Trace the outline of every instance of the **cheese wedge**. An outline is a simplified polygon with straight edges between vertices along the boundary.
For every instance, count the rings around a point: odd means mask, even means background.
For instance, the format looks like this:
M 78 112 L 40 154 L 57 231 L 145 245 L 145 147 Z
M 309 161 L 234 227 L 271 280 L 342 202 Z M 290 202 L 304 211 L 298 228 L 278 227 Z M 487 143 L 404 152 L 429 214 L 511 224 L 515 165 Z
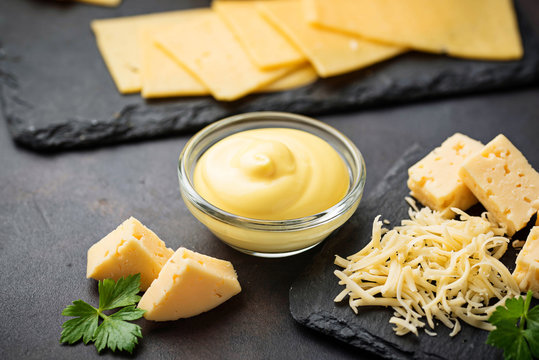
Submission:
M 521 152 L 504 136 L 500 134 L 490 142 L 479 152 L 467 158 L 459 171 L 459 175 L 466 185 L 498 222 L 504 224 L 507 228 L 507 233 L 510 237 L 517 231 L 525 227 L 529 220 L 539 210 L 539 173 L 533 169 Z
M 272 70 L 261 70 L 253 64 L 239 42 L 217 14 L 209 10 L 185 21 L 179 22 L 155 34 L 155 39 L 159 46 L 183 65 L 205 85 L 216 99 L 227 101 L 235 100 L 272 82 L 294 70 L 294 67 L 279 68 Z
M 280 33 L 272 26 L 265 21 L 259 13 L 254 2 L 246 1 L 214 1 L 212 7 L 221 17 L 230 28 L 254 63 L 261 69 L 267 69 L 290 65 L 299 64 L 307 60 L 305 56 L 298 50 Z
M 529 289 L 533 291 L 533 296 L 539 299 L 539 226 L 536 226 L 531 229 L 524 246 L 518 255 L 516 262 L 516 267 L 512 275 L 515 279 L 521 291 L 526 293 Z
M 174 253 L 172 249 L 166 248 L 165 243 L 159 239 L 157 235 L 136 219 L 131 217 L 94 245 L 88 250 L 87 271 L 87 277 L 99 280 L 110 278 L 116 280 L 124 276 L 141 273 L 141 290 L 145 291 L 156 278 L 167 261 Z
M 212 309 L 224 302 L 241 291 L 235 270 L 230 262 L 197 253 L 184 248 L 179 248 L 164 266 L 159 276 L 142 297 L 138 305 L 139 308 L 146 310 L 144 317 L 149 320 L 160 321 L 176 320 L 180 318 L 191 317 Z
M 171 23 L 181 22 L 199 13 L 211 12 L 211 9 L 196 9 L 192 10 L 177 11 L 152 14 L 128 17 L 95 20 L 91 22 L 91 27 L 96 37 L 97 46 L 114 81 L 120 93 L 125 94 L 139 92 L 142 86 L 140 73 L 141 69 L 141 62 L 140 57 L 141 51 L 139 47 L 139 28 L 153 24 L 165 25 Z
M 512 0 L 404 0 L 400 1 L 390 0 L 303 0 L 305 13 L 309 22 L 328 28 L 358 35 L 365 38 L 434 53 L 444 53 L 455 56 L 470 58 L 500 60 L 518 59 L 522 57 L 523 52 Z
M 93 5 L 106 6 L 113 7 L 118 6 L 121 2 L 123 0 L 74 0 L 76 1 L 84 3 L 92 4 Z
M 356 36 L 314 28 L 304 20 L 301 1 L 287 1 L 275 0 L 266 2 L 258 2 L 258 7 L 265 18 L 287 37 L 304 53 L 321 77 L 327 77 L 341 74 L 362 68 L 395 56 L 405 51 L 403 47 L 387 45 L 366 41 Z
M 455 215 L 450 208 L 454 207 L 464 210 L 477 203 L 477 199 L 458 176 L 458 172 L 462 163 L 471 155 L 481 150 L 484 146 L 480 142 L 459 133 L 458 132 L 444 141 L 441 146 L 433 150 L 425 157 L 411 167 L 408 171 L 409 176 L 407 184 L 413 196 L 423 204 L 434 210 L 441 212 L 446 217 L 451 218 Z

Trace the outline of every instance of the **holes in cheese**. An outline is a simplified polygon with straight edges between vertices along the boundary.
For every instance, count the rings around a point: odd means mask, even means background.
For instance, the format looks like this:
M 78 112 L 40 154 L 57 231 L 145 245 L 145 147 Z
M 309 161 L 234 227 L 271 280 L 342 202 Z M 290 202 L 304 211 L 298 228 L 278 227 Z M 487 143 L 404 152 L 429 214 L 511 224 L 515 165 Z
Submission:
M 483 205 L 498 221 L 507 227 L 507 233 L 510 237 L 517 231 L 524 227 L 539 208 L 539 173 L 533 169 L 521 152 L 503 135 L 498 135 L 479 152 L 468 158 L 462 165 L 459 175 L 467 186 Z
M 197 253 L 184 248 L 179 248 L 164 266 L 158 277 L 142 297 L 138 305 L 139 308 L 146 310 L 144 317 L 149 320 L 166 321 L 190 317 L 212 309 L 242 291 L 235 270 L 230 262 Z
M 463 57 L 499 60 L 517 59 L 522 57 L 523 52 L 513 6 L 511 0 L 409 0 L 405 1 L 383 0 L 374 1 L 370 0 L 303 0 L 306 15 L 309 21 L 324 27 L 358 35 L 365 38 L 429 52 L 442 53 Z
M 471 155 L 481 150 L 483 146 L 480 142 L 459 133 L 458 132 L 444 141 L 441 146 L 435 149 L 408 170 L 409 177 L 407 184 L 413 196 L 426 206 L 441 212 L 447 217 L 453 217 L 454 213 L 450 210 L 452 206 L 460 209 L 465 210 L 473 205 L 478 201 L 475 197 L 458 176 L 458 172 L 462 163 Z
M 351 308 L 356 314 L 359 306 L 391 306 L 395 313 L 390 320 L 397 335 L 403 335 L 411 332 L 417 335 L 418 329 L 425 326 L 424 317 L 430 328 L 434 329 L 434 318 L 453 330 L 450 335 L 454 337 L 460 328 L 459 320 L 488 331 L 494 328 L 487 320 L 491 313 L 508 298 L 519 294 L 518 285 L 508 270 L 498 259 L 505 253 L 509 239 L 503 237 L 504 228 L 492 221 L 486 212 L 480 217 L 470 216 L 458 209 L 452 210 L 460 215 L 460 220 L 449 220 L 427 208 L 419 210 L 409 210 L 409 217 L 391 230 L 383 229 L 379 216 L 374 220 L 371 242 L 357 253 L 344 258 L 336 255 L 335 264 L 345 269 L 334 271 L 345 289 L 334 299 L 341 302 L 347 296 Z
M 141 273 L 141 291 L 146 290 L 158 275 L 164 265 L 173 253 L 172 249 L 166 248 L 165 243 L 152 231 L 146 227 L 136 219 L 132 217 L 125 221 L 114 230 L 94 245 L 88 250 L 87 271 L 87 277 L 99 280 L 110 278 L 117 280 L 128 275 Z
M 259 2 L 259 8 L 262 14 L 269 21 L 304 53 L 321 77 L 328 77 L 359 69 L 380 61 L 393 57 L 405 51 L 403 47 L 394 46 L 381 44 L 364 40 L 356 36 L 318 29 L 311 26 L 304 20 L 301 1 L 286 1 L 274 0 L 266 2 Z

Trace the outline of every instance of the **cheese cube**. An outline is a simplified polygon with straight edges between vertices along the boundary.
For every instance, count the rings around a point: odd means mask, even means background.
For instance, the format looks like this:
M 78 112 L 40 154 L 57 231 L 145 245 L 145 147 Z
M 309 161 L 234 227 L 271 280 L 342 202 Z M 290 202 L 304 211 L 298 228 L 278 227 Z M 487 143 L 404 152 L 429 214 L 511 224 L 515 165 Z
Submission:
M 449 208 L 454 207 L 464 210 L 475 204 L 478 201 L 458 176 L 458 171 L 461 165 L 467 157 L 481 149 L 483 145 L 477 141 L 459 133 L 458 132 L 444 141 L 441 146 L 432 151 L 424 158 L 414 165 L 408 170 L 409 178 L 407 183 L 412 195 L 423 204 L 434 210 L 441 212 L 447 217 L 451 218 L 455 215 Z
M 156 278 L 164 265 L 174 252 L 165 246 L 164 242 L 153 232 L 132 216 L 94 245 L 88 250 L 87 277 L 99 280 L 110 278 L 115 280 L 128 275 L 141 273 L 141 290 L 145 291 Z
M 522 249 L 519 254 L 516 261 L 516 268 L 512 274 L 518 284 L 521 291 L 525 292 L 532 289 L 534 297 L 539 298 L 539 225 L 532 228 L 523 248 Z
M 157 280 L 153 282 L 141 299 L 138 305 L 139 308 L 146 310 L 144 317 L 149 320 L 160 321 L 167 321 L 190 317 L 212 309 L 224 302 L 241 291 L 235 270 L 230 262 L 214 258 L 194 252 L 184 248 L 179 248 L 164 266 Z
M 478 153 L 473 155 L 464 162 L 459 172 L 460 177 L 488 211 L 493 215 L 496 220 L 507 227 L 507 233 L 510 237 L 517 231 L 525 227 L 532 216 L 539 210 L 539 173 L 533 169 L 519 150 L 503 135 L 498 135 Z

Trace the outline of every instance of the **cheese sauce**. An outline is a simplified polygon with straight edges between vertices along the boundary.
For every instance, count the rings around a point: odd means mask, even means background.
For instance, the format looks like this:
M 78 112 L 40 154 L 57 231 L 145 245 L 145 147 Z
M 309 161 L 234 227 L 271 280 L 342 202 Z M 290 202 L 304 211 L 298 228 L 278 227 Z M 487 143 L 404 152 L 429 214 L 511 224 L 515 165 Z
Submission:
M 347 193 L 350 181 L 346 165 L 335 149 L 325 141 L 314 135 L 300 130 L 285 128 L 265 128 L 245 131 L 228 136 L 215 144 L 204 153 L 196 165 L 194 173 L 194 188 L 206 201 L 227 212 L 244 217 L 266 220 L 284 220 L 298 218 L 316 214 L 329 208 L 339 202 Z

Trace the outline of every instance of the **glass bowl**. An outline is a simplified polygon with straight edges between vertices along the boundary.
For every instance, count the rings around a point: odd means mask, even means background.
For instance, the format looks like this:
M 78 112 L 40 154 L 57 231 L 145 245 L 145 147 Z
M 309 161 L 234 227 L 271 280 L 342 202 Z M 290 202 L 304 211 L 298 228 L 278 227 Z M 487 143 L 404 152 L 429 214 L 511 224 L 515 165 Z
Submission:
M 362 155 L 353 143 L 343 134 L 327 124 L 305 116 L 281 112 L 253 112 L 229 117 L 211 124 L 198 132 L 189 140 L 180 154 L 178 172 L 181 195 L 189 211 L 216 236 L 232 248 L 251 255 L 263 257 L 281 257 L 293 255 L 310 249 L 322 241 L 333 231 L 347 221 L 357 208 L 362 197 L 365 181 L 365 165 Z M 199 195 L 193 185 L 193 175 L 195 167 L 202 154 L 215 143 L 228 136 L 238 132 L 260 128 L 288 128 L 302 130 L 318 136 L 330 144 L 338 153 L 345 162 L 349 176 L 349 188 L 345 197 L 336 204 L 326 210 L 316 214 L 300 218 L 285 220 L 265 220 L 242 217 L 222 210 L 212 205 Z

